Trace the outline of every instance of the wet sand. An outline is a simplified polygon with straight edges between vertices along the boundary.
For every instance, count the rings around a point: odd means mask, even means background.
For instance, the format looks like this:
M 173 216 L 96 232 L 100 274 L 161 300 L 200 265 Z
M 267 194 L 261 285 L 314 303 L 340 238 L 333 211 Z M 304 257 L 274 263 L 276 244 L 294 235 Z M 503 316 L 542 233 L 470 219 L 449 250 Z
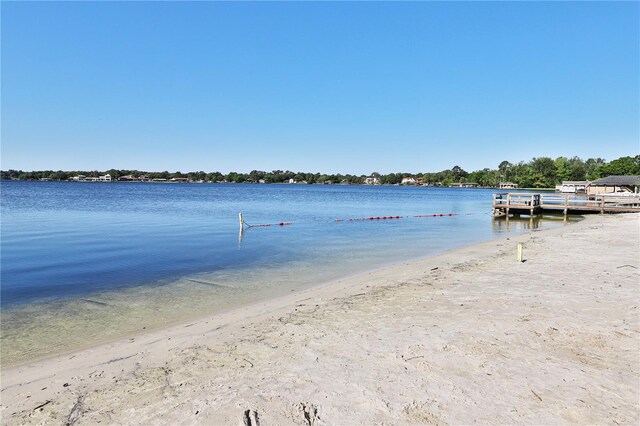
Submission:
M 434 257 L 393 266 L 287 296 L 73 353 L 2 370 L 2 424 L 11 424 L 263 424 L 467 424 L 471 423 L 548 424 L 636 424 L 640 423 L 640 215 L 589 216 L 577 224 L 468 246 Z M 525 263 L 516 262 L 516 243 L 523 242 Z

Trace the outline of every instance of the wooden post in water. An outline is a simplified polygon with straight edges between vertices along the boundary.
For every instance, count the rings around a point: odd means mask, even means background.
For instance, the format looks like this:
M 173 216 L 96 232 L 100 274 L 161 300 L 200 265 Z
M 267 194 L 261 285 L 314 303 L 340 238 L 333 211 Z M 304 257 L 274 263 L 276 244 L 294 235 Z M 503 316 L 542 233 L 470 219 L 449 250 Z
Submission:
M 564 208 L 563 212 L 565 216 L 565 218 L 568 212 L 568 195 L 565 195 L 565 199 Z
M 493 200 L 492 207 L 493 205 L 492 213 L 495 219 L 496 215 L 497 217 L 496 200 L 496 195 L 495 192 L 492 196 Z
M 241 212 L 240 211 L 239 216 L 239 221 L 240 227 L 242 230 L 244 225 L 243 216 Z

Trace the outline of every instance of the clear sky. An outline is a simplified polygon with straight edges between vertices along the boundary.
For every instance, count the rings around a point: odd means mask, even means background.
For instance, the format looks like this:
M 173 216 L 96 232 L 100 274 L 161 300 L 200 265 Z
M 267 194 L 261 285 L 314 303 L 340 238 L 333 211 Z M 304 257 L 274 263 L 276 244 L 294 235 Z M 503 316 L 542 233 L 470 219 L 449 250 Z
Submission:
M 487 167 L 495 168 L 502 160 L 527 161 L 536 156 L 569 156 L 614 158 L 640 153 L 640 8 L 638 2 L 459 2 L 239 3 L 217 2 L 18 2 L 1 2 L 2 168 L 84 170 L 121 169 L 241 172 L 276 169 L 330 173 L 411 172 L 437 171 L 459 165 L 469 171 Z

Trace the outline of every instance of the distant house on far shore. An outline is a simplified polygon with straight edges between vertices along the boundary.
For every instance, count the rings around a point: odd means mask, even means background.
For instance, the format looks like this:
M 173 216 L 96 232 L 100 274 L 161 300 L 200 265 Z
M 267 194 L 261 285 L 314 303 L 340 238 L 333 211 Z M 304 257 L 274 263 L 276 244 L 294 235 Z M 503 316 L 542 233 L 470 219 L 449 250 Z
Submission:
M 416 179 L 413 177 L 406 177 L 402 179 L 401 184 L 402 185 L 416 185 L 417 183 Z
M 449 186 L 451 187 L 466 188 L 477 188 L 478 186 L 478 184 L 474 182 L 463 183 L 457 182 L 459 183 L 453 183 Z
M 71 178 L 72 181 L 87 182 L 112 182 L 112 178 L 110 174 L 100 176 L 96 177 L 87 177 L 83 175 L 78 175 L 74 177 Z
M 561 185 L 556 185 L 556 191 L 563 193 L 583 193 L 586 191 L 586 187 L 589 181 L 563 181 Z
M 518 185 L 514 183 L 510 182 L 501 182 L 499 185 L 499 189 L 517 189 L 518 187 Z
M 613 175 L 590 182 L 586 188 L 587 195 L 615 194 L 629 194 L 638 193 L 640 188 L 640 177 L 631 175 Z
M 145 182 L 149 180 L 148 176 L 144 175 L 138 176 L 140 177 L 135 177 L 132 175 L 124 175 L 126 176 L 122 176 L 118 177 L 117 181 L 122 182 Z
M 378 177 L 370 176 L 365 178 L 364 183 L 367 185 L 380 185 L 380 180 Z

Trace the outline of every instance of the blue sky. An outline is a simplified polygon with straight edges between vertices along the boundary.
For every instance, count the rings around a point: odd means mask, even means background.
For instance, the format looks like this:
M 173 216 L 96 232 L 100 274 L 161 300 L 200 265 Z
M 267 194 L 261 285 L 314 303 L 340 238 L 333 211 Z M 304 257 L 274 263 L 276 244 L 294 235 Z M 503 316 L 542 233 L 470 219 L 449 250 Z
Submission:
M 104 2 L 2 2 L 2 169 L 104 170 L 108 169 L 238 171 L 285 169 L 332 173 L 409 172 L 439 171 L 458 164 L 468 171 L 498 165 L 502 160 L 527 161 L 536 156 L 569 156 L 614 158 L 640 153 L 640 10 L 638 2 L 446 2 L 430 3 L 352 2 L 348 3 Z

